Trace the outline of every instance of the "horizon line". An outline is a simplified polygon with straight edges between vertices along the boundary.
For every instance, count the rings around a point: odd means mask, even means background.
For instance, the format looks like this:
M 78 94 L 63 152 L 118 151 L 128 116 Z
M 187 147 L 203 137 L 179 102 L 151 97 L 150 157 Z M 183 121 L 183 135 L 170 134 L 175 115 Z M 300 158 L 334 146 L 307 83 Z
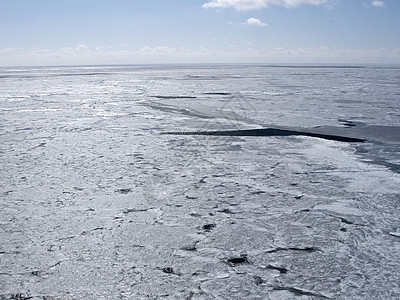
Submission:
M 0 65 L 0 68 L 19 68 L 52 67 L 107 67 L 130 66 L 145 66 L 168 65 L 260 65 L 272 67 L 288 67 L 292 66 L 327 67 L 331 67 L 360 68 L 370 66 L 400 66 L 400 62 L 353 62 L 355 63 L 347 62 L 300 62 L 229 62 L 157 62 L 151 63 L 145 62 L 147 63 L 128 63 L 124 64 L 118 63 L 82 64 L 45 64 L 41 65 L 37 64 L 21 65 Z

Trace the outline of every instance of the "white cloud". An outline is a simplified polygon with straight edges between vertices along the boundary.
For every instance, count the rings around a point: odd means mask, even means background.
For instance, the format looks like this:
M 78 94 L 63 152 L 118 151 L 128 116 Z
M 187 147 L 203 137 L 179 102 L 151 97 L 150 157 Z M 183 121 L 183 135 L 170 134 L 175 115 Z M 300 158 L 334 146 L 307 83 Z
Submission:
M 289 49 L 285 48 L 261 49 L 252 51 L 267 60 L 292 63 L 359 63 L 363 64 L 368 63 L 396 63 L 400 62 L 400 49 L 390 49 L 382 48 L 370 49 L 356 48 L 352 49 L 348 48 L 339 48 L 322 46 L 313 48 L 310 47 L 306 48 L 293 48 Z
M 270 5 L 279 5 L 287 7 L 293 7 L 298 6 L 304 4 L 319 5 L 327 2 L 329 0 L 213 0 L 208 2 L 203 5 L 203 8 L 233 8 L 239 11 L 243 11 L 260 9 L 268 7 Z
M 372 5 L 376 7 L 383 7 L 385 3 L 382 1 L 381 1 L 375 0 L 377 1 L 372 1 Z
M 190 51 L 186 49 L 181 47 L 174 47 L 162 46 L 159 46 L 155 47 L 145 47 L 141 48 L 138 52 L 138 54 L 146 56 L 165 56 L 178 55 L 182 55 L 187 52 Z
M 204 4 L 202 8 L 225 8 L 232 7 L 240 11 L 259 9 L 267 7 L 266 1 L 264 0 L 214 0 L 212 1 Z
M 258 19 L 254 18 L 250 18 L 248 19 L 247 20 L 245 24 L 253 26 L 257 26 L 262 27 L 268 26 L 269 25 L 263 22 Z
M 211 52 L 203 47 L 197 50 L 193 50 L 182 47 L 159 46 L 153 47 L 143 47 L 139 49 L 133 49 L 106 47 L 101 46 L 91 47 L 83 44 L 72 46 L 51 49 L 43 48 L 33 48 L 29 49 L 17 48 L 0 48 L 0 66 L 28 66 L 33 65 L 37 66 L 44 65 L 82 65 L 105 64 L 153 63 L 174 62 L 192 62 L 203 57 L 211 56 Z
M 178 63 L 182 62 L 195 63 L 199 62 L 208 63 L 230 63 L 234 62 L 253 63 L 369 63 L 400 63 L 400 49 L 387 49 L 383 48 L 369 49 L 356 49 L 323 47 L 309 48 L 259 48 L 255 45 L 248 44 L 246 48 L 239 46 L 227 45 L 224 51 L 207 48 L 191 49 L 180 47 L 161 46 L 155 47 L 144 47 L 140 49 L 119 49 L 99 46 L 94 48 L 84 45 L 54 49 L 40 48 L 25 49 L 19 48 L 0 48 L 0 66 L 59 65 L 81 65 L 155 63 Z

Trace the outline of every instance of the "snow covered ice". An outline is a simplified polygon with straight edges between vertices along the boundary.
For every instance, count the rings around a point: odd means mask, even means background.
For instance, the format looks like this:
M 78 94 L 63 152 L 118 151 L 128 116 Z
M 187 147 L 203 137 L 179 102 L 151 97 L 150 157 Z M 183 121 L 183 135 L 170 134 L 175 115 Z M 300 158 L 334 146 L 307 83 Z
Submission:
M 399 69 L 395 67 L 273 66 L 251 65 L 156 65 L 152 66 L 0 68 L 0 145 L 2 167 L 0 173 L 0 299 L 400 299 L 400 269 L 399 220 L 400 180 L 399 176 L 400 142 Z M 274 137 L 165 135 L 162 132 L 255 129 L 269 127 L 306 128 L 366 138 L 366 143 L 346 143 L 302 136 Z

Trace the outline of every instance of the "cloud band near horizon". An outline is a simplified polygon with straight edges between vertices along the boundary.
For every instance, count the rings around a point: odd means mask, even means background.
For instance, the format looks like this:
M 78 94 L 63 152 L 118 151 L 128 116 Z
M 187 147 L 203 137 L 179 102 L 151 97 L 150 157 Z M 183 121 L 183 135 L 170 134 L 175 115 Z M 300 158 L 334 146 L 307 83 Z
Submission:
M 310 48 L 298 48 L 290 49 L 286 48 L 258 49 L 253 48 L 222 50 L 218 51 L 201 48 L 195 50 L 181 47 L 160 46 L 156 47 L 145 47 L 135 50 L 112 49 L 99 46 L 92 48 L 85 45 L 78 45 L 74 47 L 66 47 L 57 49 L 35 48 L 31 49 L 15 48 L 6 48 L 0 49 L 0 65 L 7 66 L 30 66 L 53 65 L 90 65 L 113 64 L 141 64 L 162 63 L 167 60 L 171 63 L 234 63 L 239 61 L 245 63 L 358 63 L 362 64 L 373 63 L 395 63 L 400 64 L 400 49 L 349 49 L 324 47 Z

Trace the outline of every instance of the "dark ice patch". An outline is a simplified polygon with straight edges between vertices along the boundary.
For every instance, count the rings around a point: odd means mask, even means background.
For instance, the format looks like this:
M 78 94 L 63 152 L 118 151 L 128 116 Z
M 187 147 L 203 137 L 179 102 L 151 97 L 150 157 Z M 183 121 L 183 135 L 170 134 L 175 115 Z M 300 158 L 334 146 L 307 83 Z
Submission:
M 282 274 L 286 274 L 288 271 L 289 270 L 283 267 L 276 266 L 270 265 L 269 265 L 265 267 L 268 269 L 276 270 L 278 271 Z
M 338 218 L 342 221 L 340 222 L 350 225 L 355 223 L 353 222 L 348 220 L 342 217 L 340 217 Z
M 229 258 L 227 261 L 231 264 L 233 265 L 240 264 L 248 262 L 247 256 L 246 255 L 242 255 L 239 257 Z
M 229 209 L 220 209 L 222 210 L 218 210 L 218 212 L 228 214 L 235 214 L 237 213 L 233 212 Z
M 130 188 L 124 188 L 120 189 L 116 189 L 115 192 L 121 194 L 127 194 L 131 192 L 133 190 Z
M 33 296 L 29 296 L 21 293 L 16 293 L 18 294 L 6 294 L 0 295 L 0 300 L 25 300 L 34 298 Z
M 129 208 L 127 209 L 126 209 L 122 212 L 125 214 L 133 213 L 138 212 L 145 212 L 153 208 L 136 209 L 138 208 Z
M 180 276 L 181 274 L 174 271 L 172 267 L 166 267 L 162 269 L 163 272 L 167 274 L 177 275 Z
M 227 92 L 207 92 L 203 94 L 208 95 L 214 95 L 227 96 L 232 94 L 228 92 Z
M 267 253 L 275 253 L 281 251 L 302 251 L 312 253 L 310 252 L 323 251 L 318 248 L 314 247 L 279 247 L 275 248 L 265 251 Z
M 185 246 L 180 249 L 182 250 L 192 252 L 197 251 L 197 249 L 195 245 L 190 245 L 192 246 Z
M 151 96 L 151 97 L 159 99 L 193 99 L 198 97 L 192 96 L 169 96 L 157 95 L 155 96 Z
M 254 280 L 254 284 L 258 286 L 259 285 L 263 284 L 264 282 L 264 280 L 259 276 L 253 276 Z
M 272 289 L 274 290 L 283 291 L 288 291 L 292 293 L 296 296 L 302 296 L 304 295 L 308 296 L 321 298 L 326 299 L 332 299 L 319 293 L 314 292 L 301 289 L 293 287 L 276 286 Z
M 212 223 L 211 224 L 207 224 L 202 226 L 202 229 L 208 232 L 215 228 L 216 226 L 216 224 Z
M 261 190 L 259 191 L 257 191 L 251 192 L 251 195 L 265 194 L 266 192 Z
M 173 268 L 170 267 L 166 267 L 165 269 L 164 267 L 162 271 L 165 273 L 170 274 L 174 274 L 174 272 Z

